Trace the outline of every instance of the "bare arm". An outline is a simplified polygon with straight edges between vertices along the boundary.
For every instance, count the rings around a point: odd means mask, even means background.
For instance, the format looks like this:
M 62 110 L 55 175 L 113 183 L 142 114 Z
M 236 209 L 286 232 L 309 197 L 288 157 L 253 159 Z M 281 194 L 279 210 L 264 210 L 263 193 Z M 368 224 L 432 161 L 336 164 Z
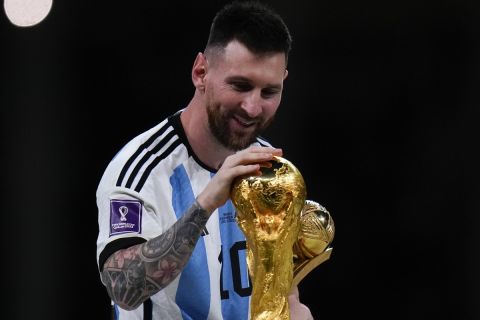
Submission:
M 305 305 L 300 302 L 299 295 L 299 291 L 297 286 L 294 286 L 289 294 L 288 298 L 290 310 L 290 316 L 292 320 L 314 320 L 314 319 L 309 308 Z
M 203 209 L 195 202 L 177 222 L 163 234 L 146 242 L 114 253 L 106 260 L 102 273 L 102 279 L 112 300 L 124 309 L 129 310 L 135 309 L 149 297 L 159 291 L 173 281 L 186 264 L 209 217 L 209 213 Z

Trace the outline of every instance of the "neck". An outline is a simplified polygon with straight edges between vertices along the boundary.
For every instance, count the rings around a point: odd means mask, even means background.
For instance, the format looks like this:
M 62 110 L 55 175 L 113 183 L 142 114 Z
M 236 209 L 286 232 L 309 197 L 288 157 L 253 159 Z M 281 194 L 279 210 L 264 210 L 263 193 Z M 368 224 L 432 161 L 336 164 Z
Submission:
M 208 117 L 205 105 L 199 101 L 198 97 L 196 94 L 181 115 L 181 122 L 187 137 L 189 143 L 197 157 L 206 165 L 214 169 L 219 169 L 226 157 L 234 153 L 234 151 L 226 148 L 218 142 L 216 138 L 212 134 L 209 128 L 208 121 Z

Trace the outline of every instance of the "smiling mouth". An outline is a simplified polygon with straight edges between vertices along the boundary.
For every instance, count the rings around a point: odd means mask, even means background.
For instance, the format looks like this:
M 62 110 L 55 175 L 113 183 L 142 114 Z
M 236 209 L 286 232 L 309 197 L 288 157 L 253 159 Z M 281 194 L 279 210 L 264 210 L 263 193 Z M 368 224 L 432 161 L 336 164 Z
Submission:
M 257 120 L 251 120 L 253 119 L 248 120 L 243 118 L 236 115 L 234 115 L 233 118 L 240 124 L 245 127 L 250 127 L 254 125 L 259 121 Z

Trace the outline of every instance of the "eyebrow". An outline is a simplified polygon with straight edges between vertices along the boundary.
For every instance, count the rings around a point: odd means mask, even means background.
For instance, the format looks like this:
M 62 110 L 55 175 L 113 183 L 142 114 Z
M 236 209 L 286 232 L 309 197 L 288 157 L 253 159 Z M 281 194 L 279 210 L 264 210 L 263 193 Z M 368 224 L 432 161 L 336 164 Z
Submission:
M 226 82 L 242 82 L 249 83 L 253 82 L 249 78 L 241 76 L 230 76 L 225 79 Z M 279 89 L 280 91 L 281 87 L 282 89 L 281 84 L 268 84 L 267 82 L 266 88 Z

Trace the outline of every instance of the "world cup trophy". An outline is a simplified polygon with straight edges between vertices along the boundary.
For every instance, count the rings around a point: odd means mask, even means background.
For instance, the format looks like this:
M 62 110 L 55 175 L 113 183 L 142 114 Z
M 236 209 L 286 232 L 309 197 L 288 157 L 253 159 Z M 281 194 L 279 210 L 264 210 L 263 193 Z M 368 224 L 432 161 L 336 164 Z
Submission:
M 330 257 L 331 250 L 328 246 L 333 238 L 333 222 L 327 210 L 322 211 L 321 206 L 315 202 L 306 200 L 306 188 L 304 180 L 298 169 L 289 161 L 281 157 L 274 157 L 271 167 L 261 167 L 261 176 L 249 176 L 237 179 L 232 186 L 231 199 L 237 211 L 236 219 L 239 226 L 246 238 L 247 248 L 247 263 L 252 285 L 252 293 L 250 303 L 250 320 L 285 320 L 290 319 L 290 311 L 288 303 L 288 295 L 293 285 L 297 285 L 310 271 Z M 324 232 L 330 225 L 330 231 Z
M 275 157 L 270 168 L 261 167 L 262 176 L 251 176 L 236 180 L 232 188 L 231 199 L 237 210 L 237 222 L 246 237 L 247 249 L 247 263 L 252 283 L 252 291 L 250 309 L 250 320 L 269 320 L 290 319 L 289 312 L 288 297 L 291 287 L 293 276 L 293 246 L 297 238 L 300 226 L 299 222 L 301 211 L 305 203 L 306 191 L 304 179 L 296 167 L 286 159 L 279 157 Z

